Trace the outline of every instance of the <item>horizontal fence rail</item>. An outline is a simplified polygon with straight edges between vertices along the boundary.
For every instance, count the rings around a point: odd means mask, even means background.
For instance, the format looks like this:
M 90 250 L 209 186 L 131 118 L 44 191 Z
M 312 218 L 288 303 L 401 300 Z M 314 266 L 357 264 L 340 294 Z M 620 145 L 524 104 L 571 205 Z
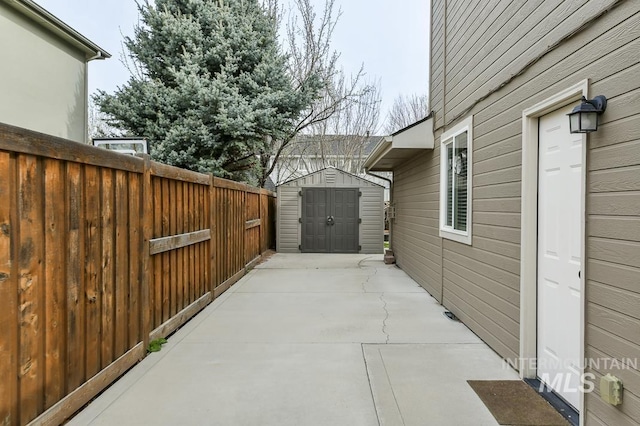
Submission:
M 146 355 L 149 341 L 169 335 L 238 280 L 265 251 L 275 246 L 275 197 L 273 192 L 153 162 L 147 158 L 132 157 L 6 125 L 0 124 L 0 378 L 0 425 L 60 424 Z

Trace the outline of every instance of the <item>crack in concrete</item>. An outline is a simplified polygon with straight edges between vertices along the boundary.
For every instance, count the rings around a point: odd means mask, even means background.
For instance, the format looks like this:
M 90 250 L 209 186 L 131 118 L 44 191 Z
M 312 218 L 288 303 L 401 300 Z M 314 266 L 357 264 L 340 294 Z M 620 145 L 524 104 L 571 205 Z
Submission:
M 375 267 L 373 267 L 374 272 L 371 274 L 367 275 L 367 276 L 366 280 L 362 281 L 362 289 L 363 293 L 367 293 L 366 286 L 369 282 L 372 277 L 377 275 L 377 273 L 378 269 Z
M 382 332 L 386 337 L 385 344 L 389 343 L 390 336 L 388 332 L 386 331 L 387 323 L 386 323 L 389 317 L 389 312 L 387 309 L 387 303 L 385 299 L 384 298 L 384 293 L 381 293 L 380 298 L 380 299 L 383 303 L 383 308 L 385 312 L 385 318 L 383 319 L 382 328 Z

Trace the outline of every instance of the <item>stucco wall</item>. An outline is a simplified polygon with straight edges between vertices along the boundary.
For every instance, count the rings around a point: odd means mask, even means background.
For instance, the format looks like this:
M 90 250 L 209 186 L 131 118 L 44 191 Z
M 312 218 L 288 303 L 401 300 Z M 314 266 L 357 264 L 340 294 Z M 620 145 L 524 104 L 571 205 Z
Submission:
M 84 54 L 59 40 L 53 35 L 26 18 L 4 3 L 0 3 L 0 50 L 2 57 L 0 72 L 0 122 L 9 124 L 80 142 L 86 142 L 87 90 L 86 86 L 87 66 Z

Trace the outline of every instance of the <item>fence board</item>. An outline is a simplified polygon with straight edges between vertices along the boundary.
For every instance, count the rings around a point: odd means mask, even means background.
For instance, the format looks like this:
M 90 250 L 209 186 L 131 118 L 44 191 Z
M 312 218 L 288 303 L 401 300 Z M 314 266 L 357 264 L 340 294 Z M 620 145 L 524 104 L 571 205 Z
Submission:
M 101 256 L 102 262 L 102 287 L 101 291 L 102 299 L 102 322 L 101 359 L 102 369 L 106 368 L 114 359 L 114 316 L 113 312 L 114 305 L 113 301 L 114 287 L 114 227 L 113 223 L 114 209 L 114 200 L 115 194 L 113 178 L 113 170 L 107 169 L 101 169 L 101 203 L 102 207 L 101 216 L 102 238 L 102 252 Z
M 101 266 L 100 261 L 101 255 L 100 210 L 100 171 L 94 166 L 85 166 L 85 179 L 84 194 L 86 218 L 85 236 L 86 240 L 85 245 L 86 256 L 85 261 L 85 283 L 87 304 L 86 313 L 86 356 L 85 365 L 87 378 L 92 377 L 101 370 L 101 305 L 102 299 L 100 295 L 101 291 Z M 64 235 L 57 236 L 64 242 Z M 53 202 L 62 207 L 63 203 Z M 59 274 L 55 275 L 59 277 L 63 275 Z M 47 252 L 51 251 L 48 247 Z
M 162 323 L 162 256 L 152 256 L 153 274 L 152 288 L 150 289 L 151 303 L 150 301 L 151 319 L 151 329 L 155 328 Z M 162 193 L 161 180 L 157 178 L 152 178 L 153 192 L 153 238 L 158 238 L 162 236 Z
M 65 228 L 65 203 L 60 203 L 60 196 L 65 193 L 65 172 L 64 163 L 56 160 L 44 159 L 44 169 L 45 222 L 44 261 L 46 292 L 44 300 L 45 306 L 45 382 L 44 409 L 48 408 L 64 397 L 66 389 L 66 350 L 64 326 L 66 322 L 66 283 L 64 279 L 65 273 L 65 258 L 64 254 L 67 247 Z
M 20 411 L 21 423 L 25 423 L 43 410 L 43 392 L 44 367 L 40 354 L 44 353 L 42 346 L 41 324 L 44 319 L 41 294 L 44 289 L 42 263 L 43 220 L 40 211 L 42 203 L 40 187 L 41 170 L 36 157 L 28 155 L 20 155 L 18 159 L 19 223 L 20 228 L 19 237 L 19 299 L 20 345 L 19 356 L 20 394 L 21 404 Z
M 177 250 L 177 284 L 177 305 L 181 311 L 186 305 L 184 302 L 184 291 L 185 287 L 184 272 L 187 268 L 184 268 L 185 251 L 181 248 Z M 178 207 L 176 213 L 176 233 L 181 234 L 185 233 L 184 228 L 183 201 L 183 182 L 178 181 L 176 191 L 176 203 Z
M 84 232 L 83 171 L 82 165 L 76 163 L 67 163 L 66 194 L 68 202 L 67 225 L 66 231 L 68 252 L 66 273 L 67 281 L 67 360 L 68 383 L 67 391 L 72 391 L 81 385 L 85 379 L 84 361 L 85 357 L 85 295 L 83 271 L 84 265 Z
M 172 318 L 180 309 L 177 305 L 177 255 L 175 250 L 169 251 L 170 272 L 169 283 L 170 287 L 169 302 L 169 309 L 170 313 L 169 317 Z M 169 180 L 169 200 L 170 204 L 169 215 L 169 229 L 170 235 L 176 235 L 177 225 L 177 206 L 175 202 L 177 195 L 177 181 L 173 180 Z
M 171 251 L 209 240 L 211 239 L 211 233 L 209 229 L 205 229 L 186 233 L 174 234 L 170 236 L 157 238 L 150 241 L 150 254 L 153 255 L 166 252 Z
M 128 213 L 129 227 L 129 238 L 127 252 L 129 259 L 129 305 L 128 332 L 129 338 L 127 344 L 127 350 L 133 347 L 141 341 L 140 330 L 140 318 L 139 314 L 140 310 L 141 267 L 142 245 L 141 237 L 142 231 L 140 220 L 140 215 L 142 198 L 140 192 L 141 186 L 141 175 L 133 173 L 129 173 L 128 177 L 129 197 L 129 209 Z
M 160 288 L 161 288 L 161 323 L 163 323 L 170 318 L 169 305 L 169 294 L 170 294 L 168 277 L 170 272 L 170 260 L 169 253 L 165 252 L 159 255 L 162 259 L 162 280 Z M 169 235 L 169 212 L 170 208 L 169 189 L 169 179 L 162 179 L 161 183 L 162 203 L 162 235 Z
M 126 172 L 122 171 L 116 171 L 116 191 L 115 195 L 116 199 L 116 218 L 115 287 L 115 340 L 114 357 L 117 358 L 124 354 L 128 348 L 128 339 L 129 271 L 129 266 L 128 262 L 129 256 L 128 249 L 129 239 L 128 230 L 129 226 L 128 219 L 128 187 L 126 179 Z
M 0 205 L 0 329 L 3 337 L 0 341 L 0 377 L 4 378 L 0 382 L 0 419 L 7 424 L 13 424 L 18 423 L 19 416 L 18 385 L 18 355 L 19 328 L 17 320 L 18 294 L 16 251 L 18 245 L 11 242 L 17 239 L 17 227 L 14 220 L 17 216 L 16 183 L 16 160 L 8 153 L 0 151 L 0 197 L 3 201 Z

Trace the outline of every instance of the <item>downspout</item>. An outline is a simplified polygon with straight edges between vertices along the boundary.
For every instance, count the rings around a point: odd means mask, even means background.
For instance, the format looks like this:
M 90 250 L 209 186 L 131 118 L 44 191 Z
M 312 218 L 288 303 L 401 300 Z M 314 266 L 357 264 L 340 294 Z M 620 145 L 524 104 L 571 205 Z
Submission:
M 89 111 L 88 113 L 89 103 L 88 81 L 89 75 L 89 62 L 93 60 L 100 59 L 104 60 L 106 58 L 101 51 L 97 51 L 95 55 L 87 58 L 85 62 L 84 79 L 84 95 L 85 101 L 84 116 L 84 144 L 91 144 L 91 138 L 89 134 Z
M 366 174 L 367 174 L 373 177 L 387 181 L 389 183 L 390 199 L 390 206 L 393 205 L 393 181 L 390 179 L 376 174 L 371 172 L 367 169 L 365 168 L 364 170 Z M 392 251 L 393 250 L 393 246 L 392 242 L 393 238 L 392 226 L 392 222 L 393 221 L 389 220 L 389 247 Z

